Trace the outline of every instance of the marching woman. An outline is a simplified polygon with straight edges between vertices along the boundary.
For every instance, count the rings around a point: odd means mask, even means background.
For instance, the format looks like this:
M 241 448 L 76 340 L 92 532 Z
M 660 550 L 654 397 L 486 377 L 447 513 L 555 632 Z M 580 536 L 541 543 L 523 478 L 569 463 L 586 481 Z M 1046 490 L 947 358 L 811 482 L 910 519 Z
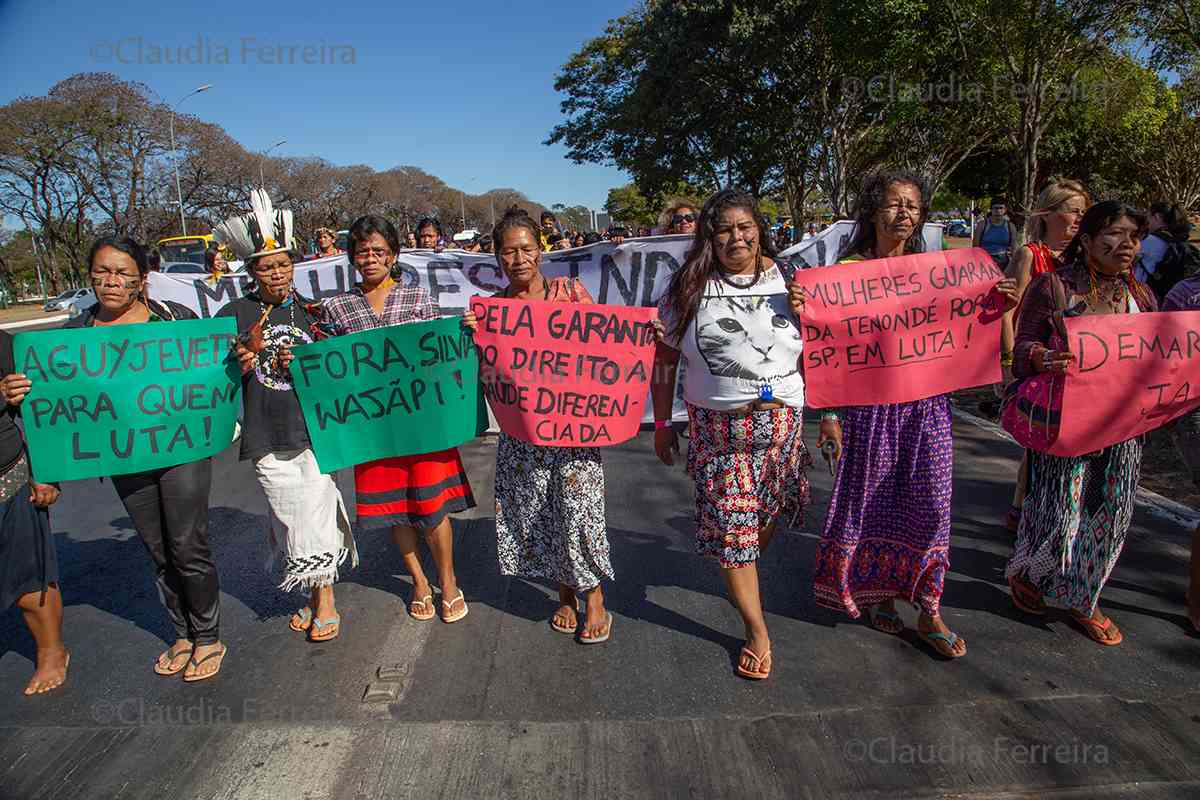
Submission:
M 897 598 L 919 607 L 918 636 L 946 659 L 966 655 L 966 641 L 949 629 L 940 615 L 940 602 L 949 561 L 953 453 L 952 420 L 947 394 L 910 402 L 845 408 L 840 417 L 828 411 L 823 417 L 822 440 L 827 439 L 825 425 L 831 425 L 830 437 L 840 444 L 839 465 L 824 530 L 816 552 L 814 588 L 817 603 L 859 618 L 865 607 L 870 625 L 883 633 L 900 634 L 904 626 L 894 604 Z M 870 175 L 860 192 L 854 233 L 838 263 L 846 263 L 918 253 L 923 250 L 922 228 L 928 216 L 930 198 L 923 178 L 899 172 Z M 1005 279 L 995 288 L 1007 298 L 1006 307 L 1015 305 L 1015 282 Z
M 288 626 L 317 643 L 337 638 L 342 620 L 335 606 L 334 588 L 340 567 L 349 555 L 352 568 L 359 561 L 344 501 L 333 477 L 320 471 L 290 374 L 291 346 L 313 341 L 311 330 L 317 320 L 295 292 L 291 210 L 273 212 L 269 197 L 260 189 L 251 194 L 252 213 L 227 220 L 214 228 L 214 235 L 244 260 L 254 285 L 250 294 L 224 306 L 217 315 L 235 317 L 240 337 L 235 349 L 242 371 L 244 415 L 240 451 L 242 460 L 251 460 L 268 505 L 270 543 L 285 572 L 280 588 L 286 591 L 297 589 L 310 593 L 312 602 L 293 615 Z
M 62 686 L 66 679 L 70 655 L 62 640 L 62 605 L 56 556 L 47 510 L 59 497 L 58 486 L 37 483 L 32 479 L 21 431 L 14 421 L 17 406 L 28 392 L 32 384 L 26 376 L 15 372 L 11 334 L 0 330 L 0 390 L 8 406 L 0 414 L 0 482 L 0 612 L 14 605 L 20 609 L 36 645 L 36 669 L 24 690 L 25 695 L 42 694 Z
M 1065 609 L 1089 637 L 1103 646 L 1118 646 L 1124 637 L 1111 618 L 1106 617 L 1098 607 L 1100 594 L 1120 555 L 1132 518 L 1143 447 L 1140 436 L 1082 457 L 1061 457 L 1035 452 L 1029 454 L 1030 478 L 1015 549 L 1006 571 L 1015 606 L 1029 614 L 1046 615 L 1049 606 Z M 1042 373 L 1066 375 L 1075 355 L 1058 347 L 1055 318 L 1099 314 L 1133 314 L 1158 310 L 1154 294 L 1131 274 L 1148 223 L 1144 213 L 1117 201 L 1105 201 L 1089 208 L 1063 257 L 1066 267 L 1035 278 L 1026 293 L 1016 335 L 1013 370 L 1019 379 Z
M 1062 253 L 1076 233 L 1083 215 L 1091 203 L 1090 195 L 1078 181 L 1053 177 L 1037 198 L 1034 210 L 1026 222 L 1027 242 L 1016 251 L 1007 270 L 1007 275 L 1016 281 L 1018 302 L 1033 278 L 1045 272 L 1056 270 L 1063 266 Z M 1020 306 L 1004 315 L 1001 332 L 1003 383 L 1005 387 L 1012 382 L 1013 351 L 1015 324 L 1020 310 Z M 1012 504 L 1005 520 L 1006 527 L 1015 533 L 1019 526 L 1021 510 L 1028 484 L 1028 454 L 1022 457 Z
M 212 467 L 210 457 L 188 463 L 139 473 L 112 476 L 112 482 L 154 564 L 159 594 L 178 639 L 160 655 L 153 667 L 156 673 L 165 677 L 183 673 L 183 681 L 196 682 L 217 675 L 228 649 L 219 641 L 220 595 L 218 575 L 208 544 L 208 517 Z M 193 312 L 181 305 L 149 299 L 145 292 L 149 263 L 145 248 L 126 237 L 106 237 L 95 241 L 89 256 L 89 277 L 98 302 L 66 324 L 63 328 L 91 328 L 197 318 Z M 21 374 L 17 394 L 5 387 L 6 399 L 13 405 L 29 391 L 29 379 Z
M 448 624 L 462 619 L 469 612 L 463 593 L 458 587 L 453 565 L 453 532 L 448 514 L 473 508 L 475 503 L 458 450 L 454 447 L 434 454 L 386 458 L 355 467 L 358 524 L 364 527 L 389 527 L 413 581 L 414 591 L 408 612 L 415 620 L 430 620 L 435 616 L 432 587 L 421 566 L 418 543 L 423 534 L 439 571 L 442 618 Z M 349 229 L 348 248 L 362 282 L 351 291 L 325 301 L 324 306 L 333 334 L 339 335 L 440 317 L 438 308 L 424 288 L 399 285 L 390 274 L 401 244 L 395 225 L 381 216 L 361 216 Z
M 614 619 L 605 607 L 601 579 L 613 579 L 606 528 L 603 467 L 599 448 L 537 446 L 501 432 L 499 436 L 495 476 L 496 522 L 501 574 L 547 579 L 558 583 L 560 605 L 549 623 L 555 631 L 570 635 L 578 633 L 578 641 L 587 645 L 609 641 Z M 540 226 L 520 208 L 512 208 L 493 229 L 497 261 L 509 283 L 496 297 L 585 304 L 594 302 L 578 279 L 547 279 L 539 272 L 542 254 Z M 578 598 L 586 597 L 586 620 L 579 631 Z M 474 331 L 478 320 L 470 311 L 463 317 L 463 324 Z
M 781 523 L 795 527 L 809 501 L 809 484 L 804 470 L 812 463 L 801 437 L 804 382 L 799 370 L 802 343 L 783 272 L 773 260 L 766 226 L 753 195 L 726 189 L 712 196 L 701 210 L 686 261 L 674 274 L 658 305 L 664 331 L 656 351 L 652 388 L 656 455 L 671 466 L 679 445 L 670 421 L 679 359 L 685 360 L 684 396 L 691 425 L 686 468 L 695 482 L 696 540 L 699 553 L 717 560 L 732 601 L 742 618 L 746 634 L 736 670 L 743 678 L 767 679 L 773 664 L 770 641 L 762 606 L 756 562 Z

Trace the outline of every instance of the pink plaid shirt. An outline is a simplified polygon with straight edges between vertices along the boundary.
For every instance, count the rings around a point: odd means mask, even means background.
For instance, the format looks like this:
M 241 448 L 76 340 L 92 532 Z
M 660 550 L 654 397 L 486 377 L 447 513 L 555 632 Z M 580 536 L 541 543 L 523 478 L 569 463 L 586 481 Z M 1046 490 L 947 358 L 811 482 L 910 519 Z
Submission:
M 427 291 L 420 286 L 408 287 L 396 284 L 391 289 L 386 299 L 382 315 L 377 315 L 358 286 L 346 293 L 330 298 L 322 304 L 337 335 L 345 334 L 416 321 L 435 319 L 440 316 L 440 310 Z

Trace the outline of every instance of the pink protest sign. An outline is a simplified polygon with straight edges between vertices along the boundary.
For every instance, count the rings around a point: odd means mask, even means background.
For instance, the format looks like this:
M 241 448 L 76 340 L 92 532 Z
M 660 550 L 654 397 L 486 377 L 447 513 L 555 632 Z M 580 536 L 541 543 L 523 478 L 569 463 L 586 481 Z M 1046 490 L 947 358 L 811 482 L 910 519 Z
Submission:
M 478 320 L 475 339 L 480 361 L 480 384 L 502 430 L 510 436 L 542 446 L 606 446 L 623 442 L 637 434 L 648 392 L 655 347 L 654 308 L 559 303 L 473 297 L 470 305 Z
M 1077 456 L 1087 454 L 1146 433 L 1200 407 L 1200 312 L 1174 312 L 1127 315 L 1095 315 L 1065 319 L 1069 345 L 1078 360 L 1070 369 L 1064 384 L 1060 434 L 1048 452 L 1057 456 Z
M 801 270 L 795 277 L 808 296 L 801 317 L 806 394 L 808 404 L 817 407 L 887 404 L 913 401 L 960 389 L 999 381 L 1001 298 L 991 290 L 1004 276 L 983 249 L 950 250 Z

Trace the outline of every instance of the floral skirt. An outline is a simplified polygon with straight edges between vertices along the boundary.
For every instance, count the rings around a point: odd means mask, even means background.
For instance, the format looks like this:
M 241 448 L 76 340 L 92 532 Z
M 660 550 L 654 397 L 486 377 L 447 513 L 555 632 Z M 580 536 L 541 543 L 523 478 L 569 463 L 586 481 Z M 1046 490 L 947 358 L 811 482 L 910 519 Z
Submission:
M 546 579 L 584 592 L 598 585 L 602 577 L 613 578 L 606 528 L 603 467 L 599 448 L 543 447 L 500 433 L 498 442 L 495 485 L 498 556 L 502 574 Z
M 695 482 L 697 552 L 717 559 L 723 568 L 735 568 L 756 562 L 760 553 L 759 532 L 774 520 L 794 529 L 802 524 L 804 511 L 811 497 L 806 470 L 813 463 L 802 438 L 802 410 L 790 407 L 741 413 L 706 409 L 689 404 L 690 438 L 686 467 Z

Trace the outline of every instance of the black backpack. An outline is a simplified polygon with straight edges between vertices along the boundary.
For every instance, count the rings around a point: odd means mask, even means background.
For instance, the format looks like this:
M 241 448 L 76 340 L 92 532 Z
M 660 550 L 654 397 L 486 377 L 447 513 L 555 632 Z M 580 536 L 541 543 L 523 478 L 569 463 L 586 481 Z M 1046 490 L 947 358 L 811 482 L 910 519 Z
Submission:
M 1184 240 L 1176 239 L 1169 239 L 1167 249 L 1157 265 L 1154 273 L 1148 277 L 1147 283 L 1161 303 L 1169 291 L 1180 281 L 1200 272 L 1200 249 Z

